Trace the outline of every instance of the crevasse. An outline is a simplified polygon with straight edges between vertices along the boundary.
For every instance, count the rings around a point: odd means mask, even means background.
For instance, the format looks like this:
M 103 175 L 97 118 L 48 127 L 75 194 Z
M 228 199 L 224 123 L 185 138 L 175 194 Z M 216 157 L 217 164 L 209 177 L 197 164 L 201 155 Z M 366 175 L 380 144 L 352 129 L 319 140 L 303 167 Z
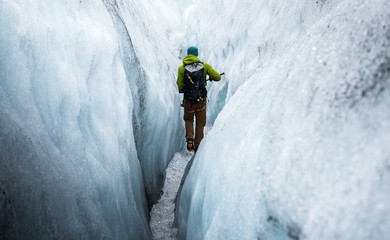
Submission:
M 175 152 L 183 149 L 184 129 L 179 105 L 181 98 L 175 87 L 177 69 L 188 45 L 198 45 L 201 60 L 210 63 L 216 70 L 227 73 L 221 82 L 209 84 L 208 124 L 214 126 L 202 143 L 182 188 L 176 214 L 178 239 L 386 239 L 390 230 L 389 188 L 389 124 L 390 6 L 386 0 L 298 1 L 186 1 L 85 0 L 68 2 L 39 0 L 31 2 L 0 0 L 0 238 L 11 239 L 103 239 L 150 239 L 149 210 L 159 197 L 165 169 Z

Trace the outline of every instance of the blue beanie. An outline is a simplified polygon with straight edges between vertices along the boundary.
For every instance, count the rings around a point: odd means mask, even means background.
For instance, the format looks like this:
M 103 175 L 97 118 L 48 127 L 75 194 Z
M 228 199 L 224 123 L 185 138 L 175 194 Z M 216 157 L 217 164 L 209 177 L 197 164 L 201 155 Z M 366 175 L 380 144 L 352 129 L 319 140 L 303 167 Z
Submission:
M 188 48 L 187 51 L 187 55 L 191 54 L 195 56 L 198 56 L 198 48 L 194 46 L 192 46 Z

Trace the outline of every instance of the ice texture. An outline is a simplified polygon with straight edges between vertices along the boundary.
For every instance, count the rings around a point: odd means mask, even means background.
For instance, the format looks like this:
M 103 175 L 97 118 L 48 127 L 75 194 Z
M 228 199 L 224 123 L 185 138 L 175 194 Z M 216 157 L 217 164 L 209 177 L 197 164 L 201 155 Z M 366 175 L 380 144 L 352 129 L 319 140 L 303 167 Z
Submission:
M 151 211 L 150 225 L 153 237 L 154 240 L 175 240 L 177 231 L 174 225 L 175 216 L 174 213 L 175 206 L 175 202 L 179 188 L 181 184 L 183 175 L 186 169 L 187 164 L 194 155 L 194 154 L 186 150 L 185 151 L 176 153 L 174 157 L 170 162 L 166 170 L 166 177 L 164 182 L 163 193 L 161 197 L 158 201 L 153 207 Z
M 120 37 L 123 58 L 129 84 L 135 104 L 133 116 L 134 134 L 138 155 L 143 172 L 149 207 L 158 200 L 163 183 L 166 168 L 169 162 L 177 151 L 183 148 L 184 131 L 180 113 L 180 97 L 177 90 L 176 81 L 177 68 L 180 64 L 175 46 L 169 41 L 171 34 L 169 33 L 177 28 L 169 21 L 158 21 L 158 19 L 173 19 L 179 15 L 172 8 L 170 12 L 161 12 L 159 8 L 167 4 L 156 6 L 151 0 L 140 3 L 136 1 L 104 1 Z
M 201 144 L 181 192 L 179 207 L 175 210 L 178 220 L 178 239 L 387 239 L 390 234 L 390 134 L 390 2 L 386 0 L 300 1 L 214 1 L 198 0 L 188 11 L 186 23 L 192 30 L 187 32 L 185 38 L 199 46 L 199 55 L 217 69 L 227 73 L 223 82 L 213 83 L 209 92 L 208 117 L 214 124 L 213 128 Z
M 183 147 L 184 132 L 179 113 L 179 96 L 175 82 L 176 66 L 180 64 L 177 53 L 169 41 L 169 27 L 160 28 L 144 4 L 153 2 L 149 1 L 97 1 L 86 0 L 76 1 L 42 0 L 27 1 L 0 1 L 0 239 L 110 239 L 151 239 L 148 204 L 158 199 L 165 169 L 175 152 Z
M 388 145 L 390 138 L 390 4 L 388 0 L 286 0 L 244 1 L 223 0 L 166 1 L 144 0 L 61 1 L 57 0 L 0 1 L 0 239 L 150 239 L 149 209 L 160 197 L 166 168 L 176 152 L 183 151 L 184 130 L 179 96 L 175 83 L 179 66 L 188 46 L 198 46 L 200 59 L 211 64 L 217 71 L 226 73 L 222 80 L 208 85 L 208 125 L 213 127 L 201 144 L 196 156 L 191 161 L 176 207 L 176 220 L 179 239 L 387 239 L 390 234 L 390 149 Z M 171 214 L 164 223 L 172 224 Z

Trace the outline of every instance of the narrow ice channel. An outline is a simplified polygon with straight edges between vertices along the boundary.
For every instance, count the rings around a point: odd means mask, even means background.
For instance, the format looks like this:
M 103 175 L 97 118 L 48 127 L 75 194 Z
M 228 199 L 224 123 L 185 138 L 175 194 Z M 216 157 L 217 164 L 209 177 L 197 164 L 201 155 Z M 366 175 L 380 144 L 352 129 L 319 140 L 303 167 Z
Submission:
M 153 239 L 158 240 L 162 239 L 167 240 L 169 239 L 172 240 L 176 239 L 176 235 L 177 231 L 173 226 L 174 218 L 175 202 L 176 195 L 180 185 L 182 177 L 184 173 L 187 164 L 190 160 L 194 153 L 189 152 L 185 150 L 186 151 L 178 152 L 176 153 L 166 169 L 166 176 L 163 189 L 163 194 L 157 203 L 153 207 L 151 211 L 151 216 L 150 225 L 153 237 Z

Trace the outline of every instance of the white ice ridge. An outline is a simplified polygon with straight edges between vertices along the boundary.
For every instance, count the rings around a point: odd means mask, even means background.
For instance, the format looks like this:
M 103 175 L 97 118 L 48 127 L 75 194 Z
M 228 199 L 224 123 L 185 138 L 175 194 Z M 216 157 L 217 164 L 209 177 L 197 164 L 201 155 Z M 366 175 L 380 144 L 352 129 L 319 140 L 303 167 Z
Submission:
M 186 165 L 194 154 L 187 151 L 182 152 L 177 152 L 174 157 L 169 164 L 166 170 L 166 178 L 164 184 L 162 197 L 159 200 L 153 207 L 151 211 L 151 216 L 150 225 L 153 237 L 153 239 L 157 240 L 161 240 L 176 239 L 176 235 L 177 231 L 173 226 L 174 218 L 175 201 L 176 195 L 180 185 L 182 177 L 184 173 Z

